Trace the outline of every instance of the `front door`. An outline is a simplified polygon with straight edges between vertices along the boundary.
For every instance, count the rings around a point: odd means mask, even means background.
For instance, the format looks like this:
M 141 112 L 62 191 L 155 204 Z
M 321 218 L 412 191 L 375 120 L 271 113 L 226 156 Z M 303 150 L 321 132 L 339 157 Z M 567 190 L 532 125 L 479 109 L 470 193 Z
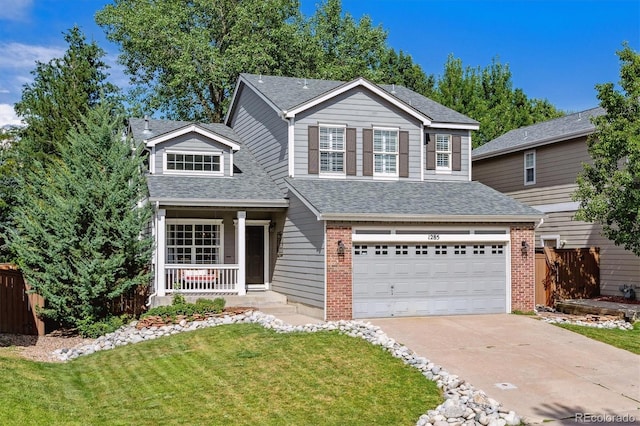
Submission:
M 264 226 L 254 226 L 248 225 L 245 230 L 246 240 L 246 282 L 248 286 L 255 285 L 255 284 L 264 285 L 265 281 L 265 274 L 264 267 L 265 259 L 264 251 L 265 241 L 264 236 L 265 230 Z

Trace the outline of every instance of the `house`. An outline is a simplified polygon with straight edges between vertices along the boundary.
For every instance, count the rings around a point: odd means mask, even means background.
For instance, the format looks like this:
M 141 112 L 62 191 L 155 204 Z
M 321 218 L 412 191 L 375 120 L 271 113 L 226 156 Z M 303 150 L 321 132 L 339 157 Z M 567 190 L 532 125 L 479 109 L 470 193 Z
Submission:
M 600 268 L 600 290 L 601 294 L 622 296 L 618 287 L 625 285 L 640 287 L 640 258 L 602 236 L 600 225 L 580 221 L 573 219 L 580 203 L 572 201 L 572 195 L 577 187 L 576 178 L 583 168 L 582 164 L 592 162 L 587 147 L 587 138 L 596 130 L 590 118 L 605 114 L 603 109 L 598 107 L 541 123 L 513 130 L 472 151 L 473 180 L 481 182 L 519 201 L 537 209 L 546 215 L 541 226 L 536 229 L 536 248 L 548 247 L 572 249 L 593 247 L 599 248 Z
M 149 153 L 149 198 L 156 210 L 153 230 L 157 243 L 154 265 L 154 298 L 178 291 L 189 294 L 244 294 L 248 291 L 272 290 L 287 296 L 289 302 L 305 306 L 306 312 L 326 320 L 377 317 L 509 312 L 534 309 L 533 231 L 542 214 L 480 183 L 471 181 L 471 133 L 479 123 L 401 86 L 374 84 L 362 78 L 347 82 L 242 74 L 238 79 L 224 125 L 133 119 L 129 129 L 135 139 L 145 144 Z

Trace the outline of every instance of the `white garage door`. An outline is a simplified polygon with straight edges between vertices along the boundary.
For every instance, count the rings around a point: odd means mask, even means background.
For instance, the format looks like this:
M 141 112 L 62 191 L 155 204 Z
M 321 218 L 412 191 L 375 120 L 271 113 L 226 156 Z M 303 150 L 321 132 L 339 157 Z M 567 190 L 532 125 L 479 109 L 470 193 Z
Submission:
M 489 244 L 484 243 L 426 244 L 353 243 L 353 318 L 498 313 L 506 312 L 506 247 L 503 243 Z

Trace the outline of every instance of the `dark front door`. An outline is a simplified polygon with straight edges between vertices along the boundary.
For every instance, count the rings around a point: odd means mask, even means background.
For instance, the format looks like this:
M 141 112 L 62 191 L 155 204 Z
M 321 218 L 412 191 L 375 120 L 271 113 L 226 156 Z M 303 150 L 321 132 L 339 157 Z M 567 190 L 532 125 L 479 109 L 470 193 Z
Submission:
M 264 226 L 247 226 L 245 231 L 246 237 L 246 284 L 264 284 L 265 281 L 264 276 Z

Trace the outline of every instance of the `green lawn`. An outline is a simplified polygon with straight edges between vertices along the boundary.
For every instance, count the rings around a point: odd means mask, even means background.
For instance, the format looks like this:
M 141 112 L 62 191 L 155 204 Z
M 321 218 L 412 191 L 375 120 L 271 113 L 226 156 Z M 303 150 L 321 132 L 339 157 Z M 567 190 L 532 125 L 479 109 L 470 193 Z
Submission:
M 635 322 L 633 330 L 605 329 L 600 329 L 592 327 L 568 324 L 558 325 L 561 327 L 583 335 L 588 337 L 631 352 L 636 354 L 640 354 L 640 322 Z
M 243 324 L 210 328 L 101 352 L 63 364 L 31 362 L 13 357 L 0 357 L 2 376 L 0 383 L 0 423 L 20 425 L 53 424 L 76 425 L 98 424 L 129 425 L 244 425 L 414 425 L 420 415 L 444 401 L 435 384 L 382 349 L 362 340 L 332 332 L 277 334 L 258 325 Z

